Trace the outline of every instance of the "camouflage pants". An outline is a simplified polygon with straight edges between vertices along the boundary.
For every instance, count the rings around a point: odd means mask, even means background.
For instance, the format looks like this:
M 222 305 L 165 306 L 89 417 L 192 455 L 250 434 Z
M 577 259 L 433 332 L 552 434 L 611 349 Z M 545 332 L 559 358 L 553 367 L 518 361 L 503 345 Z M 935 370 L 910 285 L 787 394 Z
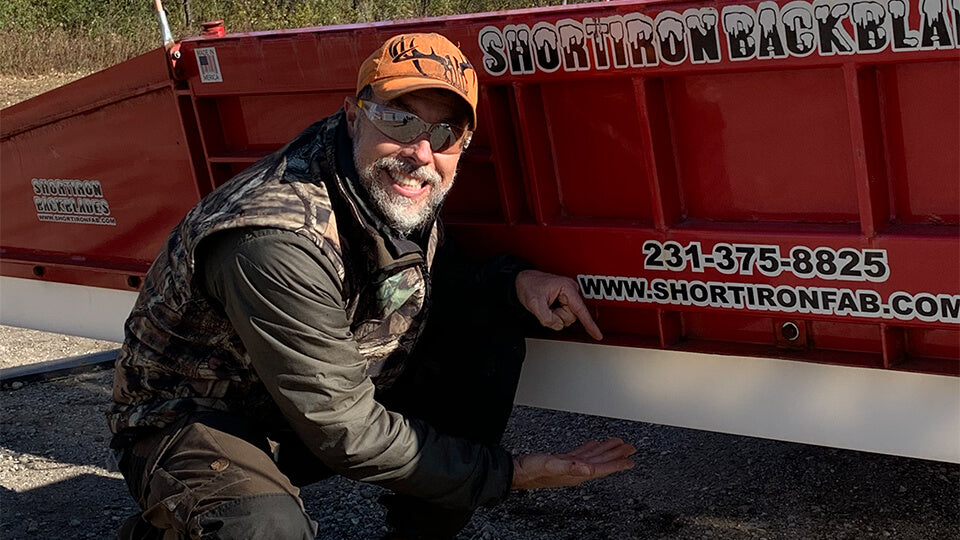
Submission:
M 119 532 L 120 538 L 313 538 L 317 527 L 306 514 L 297 488 L 332 475 L 295 437 L 280 442 L 277 463 L 272 458 L 266 435 L 251 428 L 240 418 L 221 413 L 197 413 L 164 430 L 144 436 L 125 450 L 119 466 L 133 495 L 143 511 L 127 520 Z M 501 327 L 482 316 L 465 325 L 463 317 L 432 317 L 407 369 L 394 386 L 376 398 L 389 409 L 430 422 L 438 431 L 486 443 L 499 443 L 510 414 L 524 354 L 523 340 L 516 330 Z M 451 538 L 466 525 L 473 511 L 441 508 L 409 496 L 389 495 L 380 500 L 387 510 L 387 522 L 400 536 L 414 538 Z M 455 328 L 448 321 L 458 321 Z

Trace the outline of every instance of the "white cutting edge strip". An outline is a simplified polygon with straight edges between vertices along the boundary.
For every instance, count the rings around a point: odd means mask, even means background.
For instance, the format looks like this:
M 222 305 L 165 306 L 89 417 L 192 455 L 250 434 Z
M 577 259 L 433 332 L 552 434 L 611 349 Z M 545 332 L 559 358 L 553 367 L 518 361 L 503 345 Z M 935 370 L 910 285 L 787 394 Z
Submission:
M 717 355 L 528 339 L 528 353 L 521 379 L 518 403 L 547 408 L 727 433 L 960 463 L 960 378 L 762 358 Z
M 123 341 L 123 324 L 132 309 L 138 293 L 133 291 L 127 291 L 8 277 L 0 277 L 0 324 L 119 342 Z
M 774 359 L 717 355 L 528 339 L 528 351 L 517 400 L 526 405 L 735 434 L 960 463 L 960 379 L 953 377 L 827 365 Z M 0 320 L 2 324 L 122 342 L 122 326 L 138 293 L 0 276 Z

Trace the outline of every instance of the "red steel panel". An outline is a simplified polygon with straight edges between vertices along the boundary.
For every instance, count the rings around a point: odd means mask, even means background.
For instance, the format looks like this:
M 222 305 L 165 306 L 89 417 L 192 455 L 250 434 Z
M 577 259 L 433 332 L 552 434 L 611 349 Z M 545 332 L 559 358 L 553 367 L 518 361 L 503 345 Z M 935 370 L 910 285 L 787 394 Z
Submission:
M 3 212 L 0 218 L 5 254 L 21 257 L 29 253 L 59 254 L 68 259 L 99 261 L 104 265 L 135 262 L 145 269 L 155 257 L 166 234 L 199 198 L 174 92 L 170 87 L 124 99 L 14 135 L 3 140 Z
M 559 185 L 558 193 L 564 216 L 573 217 L 612 218 L 652 221 L 649 190 L 642 168 L 636 168 L 635 164 L 643 162 L 642 150 L 636 144 L 641 128 L 634 112 L 638 107 L 630 78 L 546 84 L 542 87 L 550 144 L 539 147 L 555 156 L 556 181 Z M 593 159 L 601 155 L 604 159 Z
M 684 333 L 685 337 L 694 340 L 723 341 L 752 344 L 774 345 L 775 341 L 772 318 L 698 312 L 683 313 Z
M 856 222 L 858 218 L 856 187 L 850 180 L 853 176 L 850 126 L 845 121 L 847 108 L 841 71 L 833 68 L 692 76 L 668 80 L 668 93 L 678 142 L 676 158 L 680 168 L 683 199 L 688 217 L 726 221 L 761 221 Z
M 811 321 L 808 323 L 809 329 L 809 339 L 813 340 L 819 348 L 840 351 L 859 351 L 873 353 L 879 355 L 881 351 L 881 328 L 875 324 L 867 324 L 841 323 L 822 321 Z
M 890 123 L 893 130 L 889 152 L 894 158 L 894 174 L 892 179 L 897 220 L 907 223 L 959 224 L 960 218 L 960 120 L 960 64 L 953 62 L 906 63 L 890 67 L 892 80 L 886 89 L 889 93 L 887 114 L 891 116 Z
M 909 328 L 907 332 L 907 346 L 910 352 L 919 356 L 948 360 L 952 361 L 953 369 L 960 371 L 960 343 L 957 339 L 956 333 L 945 329 Z
M 99 107 L 118 100 L 118 98 L 136 94 L 152 88 L 170 86 L 170 75 L 166 60 L 166 52 L 162 49 L 157 49 L 87 77 L 78 80 L 34 98 L 14 105 L 3 110 L 3 123 L 0 133 L 5 138 L 19 132 L 68 116 Z
M 286 143 L 312 123 L 336 111 L 343 103 L 344 93 L 342 92 L 295 94 L 276 94 L 256 96 L 234 96 L 224 97 L 217 100 L 220 115 L 224 120 L 223 128 L 226 150 L 238 149 L 247 150 L 265 149 L 272 150 Z
M 960 12 L 947 3 L 810 1 L 740 2 L 624 1 L 400 22 L 245 34 L 184 40 L 170 81 L 160 50 L 83 81 L 81 97 L 47 115 L 37 101 L 3 112 L 3 274 L 23 276 L 39 263 L 52 268 L 43 278 L 83 283 L 84 265 L 68 265 L 72 257 L 102 270 L 88 284 L 108 283 L 151 259 L 173 224 L 199 196 L 286 142 L 303 127 L 338 108 L 354 90 L 357 66 L 386 37 L 404 31 L 437 31 L 460 44 L 477 69 L 481 84 L 480 125 L 446 209 L 450 232 L 477 255 L 508 251 L 524 256 L 545 269 L 577 277 L 611 343 L 960 374 L 960 135 Z M 117 226 L 36 223 L 30 178 L 99 179 Z M 102 276 L 108 266 L 117 277 Z
M 452 190 L 445 203 L 445 211 L 447 215 L 456 216 L 461 220 L 475 220 L 499 222 L 503 222 L 503 215 L 501 209 L 501 201 L 495 181 L 496 175 L 494 165 L 489 159 L 483 160 L 482 156 L 476 159 L 470 157 L 477 154 L 475 149 L 474 153 L 463 156 L 464 165 L 456 179 L 457 190 Z

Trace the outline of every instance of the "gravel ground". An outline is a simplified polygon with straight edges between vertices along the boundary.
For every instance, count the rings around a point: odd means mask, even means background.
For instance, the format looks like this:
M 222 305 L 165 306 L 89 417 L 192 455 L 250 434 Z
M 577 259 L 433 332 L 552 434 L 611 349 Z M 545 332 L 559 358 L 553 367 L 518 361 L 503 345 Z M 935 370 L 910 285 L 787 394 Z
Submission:
M 575 488 L 515 493 L 500 507 L 481 510 L 461 536 L 466 539 L 605 539 L 609 538 L 732 539 L 853 539 L 868 538 L 931 539 L 960 538 L 960 466 L 950 464 L 785 443 L 523 407 L 516 408 L 503 443 L 514 452 L 547 451 L 569 447 L 594 437 L 619 436 L 638 447 L 635 469 Z M 0 534 L 4 539 L 69 538 L 110 538 L 118 524 L 136 508 L 119 475 L 105 470 L 108 436 L 103 414 L 109 400 L 111 371 L 102 371 L 0 390 Z M 310 514 L 320 523 L 320 539 L 376 539 L 383 531 L 383 513 L 376 503 L 380 488 L 337 479 L 305 488 L 302 494 Z M 115 344 L 0 326 L 0 368 L 111 349 Z

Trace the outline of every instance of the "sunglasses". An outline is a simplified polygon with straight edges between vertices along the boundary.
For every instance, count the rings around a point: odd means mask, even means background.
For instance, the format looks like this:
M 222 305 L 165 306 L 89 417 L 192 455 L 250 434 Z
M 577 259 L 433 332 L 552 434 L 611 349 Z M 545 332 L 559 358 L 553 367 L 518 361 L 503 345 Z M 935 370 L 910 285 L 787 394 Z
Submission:
M 426 134 L 433 152 L 438 153 L 456 153 L 466 150 L 472 138 L 472 131 L 445 123 L 429 123 L 412 113 L 396 109 L 357 98 L 356 103 L 364 112 L 373 125 L 382 133 L 388 137 L 400 143 L 411 143 Z

